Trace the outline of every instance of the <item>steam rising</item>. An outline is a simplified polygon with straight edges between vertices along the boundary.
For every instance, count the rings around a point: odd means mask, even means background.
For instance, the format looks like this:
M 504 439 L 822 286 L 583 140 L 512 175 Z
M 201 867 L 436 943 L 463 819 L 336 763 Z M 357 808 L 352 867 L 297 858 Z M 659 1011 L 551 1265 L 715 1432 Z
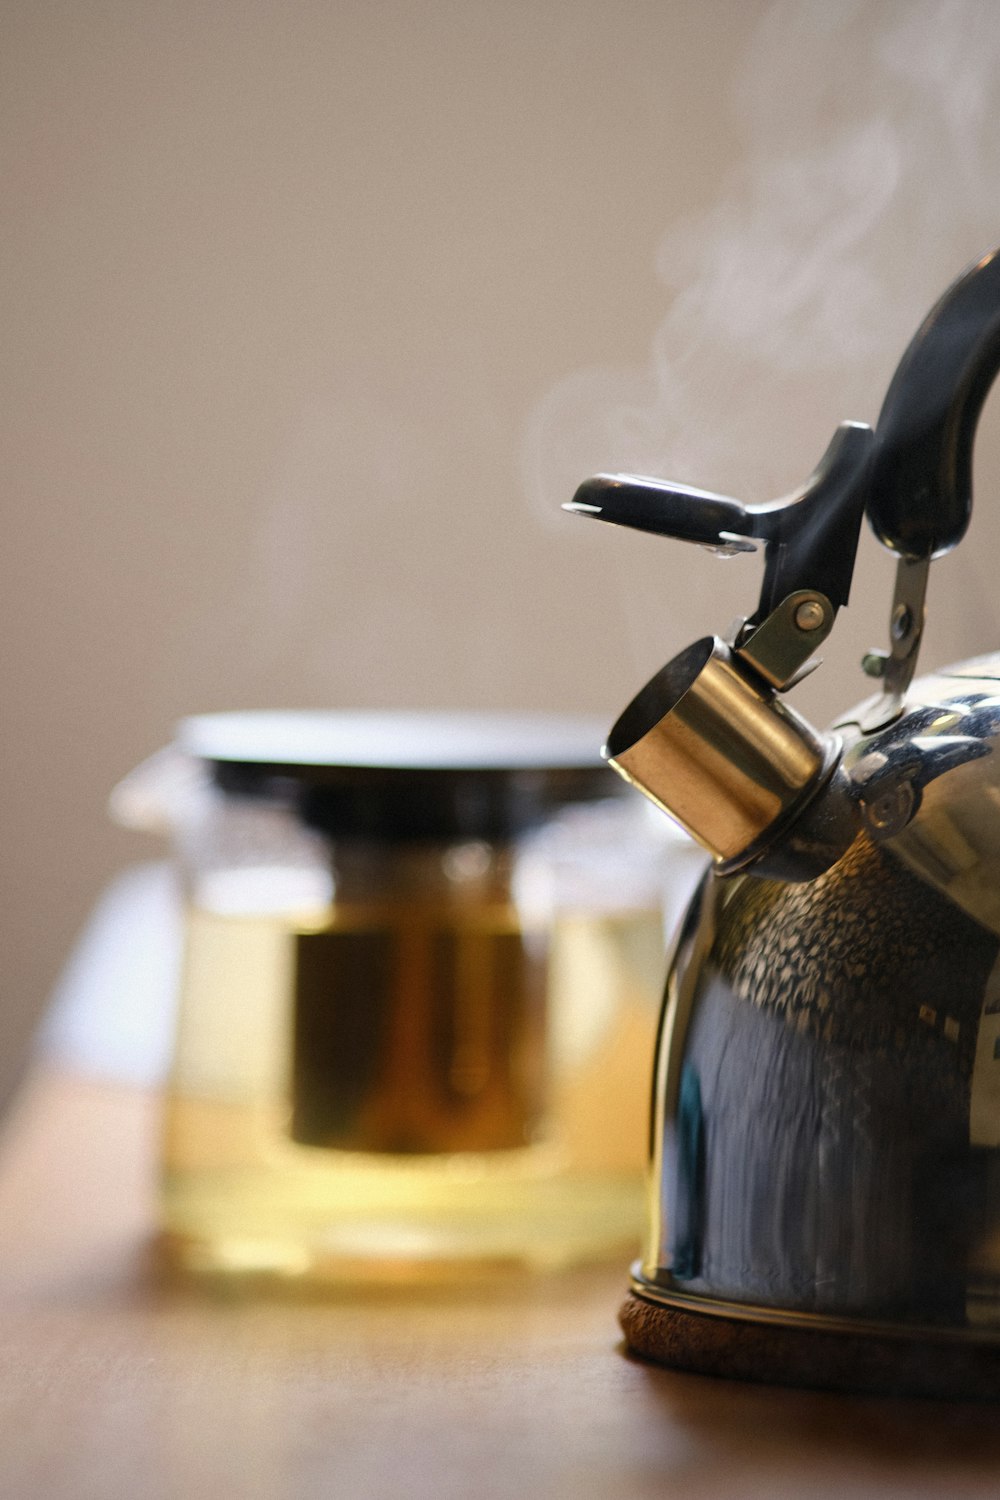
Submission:
M 875 420 L 891 371 L 928 307 L 958 272 L 1000 240 L 1000 148 L 994 127 L 1000 103 L 1000 12 L 978 0 L 890 0 L 877 6 L 846 0 L 780 0 L 763 19 L 731 98 L 735 122 L 746 151 L 712 210 L 669 231 L 659 247 L 655 264 L 666 293 L 665 310 L 643 369 L 585 369 L 569 375 L 537 405 L 525 440 L 525 478 L 534 506 L 553 526 L 562 523 L 555 510 L 587 472 L 604 469 L 659 474 L 751 500 L 775 498 L 807 476 L 840 419 Z

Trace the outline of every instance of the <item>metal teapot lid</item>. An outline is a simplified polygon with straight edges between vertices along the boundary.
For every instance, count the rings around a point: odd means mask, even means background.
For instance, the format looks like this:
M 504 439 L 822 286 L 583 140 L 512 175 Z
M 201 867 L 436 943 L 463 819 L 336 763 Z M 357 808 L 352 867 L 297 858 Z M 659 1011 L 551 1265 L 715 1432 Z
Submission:
M 189 717 L 178 726 L 178 747 L 206 763 L 214 785 L 231 794 L 294 802 L 305 822 L 333 835 L 393 840 L 502 839 L 520 834 L 563 805 L 618 795 L 619 787 L 601 761 L 602 726 L 593 719 L 548 714 L 318 710 L 222 713 Z

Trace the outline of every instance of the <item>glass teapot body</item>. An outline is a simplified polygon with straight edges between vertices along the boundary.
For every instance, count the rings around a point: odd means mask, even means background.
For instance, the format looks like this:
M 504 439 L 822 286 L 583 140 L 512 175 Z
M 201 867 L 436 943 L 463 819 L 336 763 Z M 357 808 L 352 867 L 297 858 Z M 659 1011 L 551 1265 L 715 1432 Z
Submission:
M 664 892 L 670 858 L 680 845 L 653 812 L 626 796 L 600 762 L 595 725 L 551 716 L 319 714 L 211 715 L 182 724 L 177 745 L 137 770 L 114 794 L 118 819 L 172 836 L 185 887 L 185 954 L 173 1065 L 166 1093 L 162 1201 L 167 1243 L 182 1264 L 199 1270 L 340 1279 L 407 1277 L 480 1262 L 564 1265 L 637 1242 L 641 1214 L 645 1123 L 634 1071 L 648 1069 L 664 962 Z

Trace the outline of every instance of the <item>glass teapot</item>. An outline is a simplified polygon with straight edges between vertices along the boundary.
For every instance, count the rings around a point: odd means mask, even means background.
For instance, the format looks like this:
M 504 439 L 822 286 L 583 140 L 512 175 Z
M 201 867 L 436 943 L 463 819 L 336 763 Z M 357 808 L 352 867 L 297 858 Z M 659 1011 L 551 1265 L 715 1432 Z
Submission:
M 185 949 L 175 1053 L 166 1095 L 162 1203 L 167 1248 L 184 1267 L 209 1272 L 334 1279 L 408 1278 L 491 1263 L 564 1266 L 636 1240 L 646 1131 L 633 1075 L 648 1066 L 663 966 L 665 898 L 671 866 L 691 861 L 685 840 L 664 837 L 601 764 L 595 725 L 554 716 L 285 712 L 207 715 L 181 722 L 175 744 L 142 765 L 115 790 L 111 809 L 120 823 L 169 836 L 176 850 L 185 890 Z

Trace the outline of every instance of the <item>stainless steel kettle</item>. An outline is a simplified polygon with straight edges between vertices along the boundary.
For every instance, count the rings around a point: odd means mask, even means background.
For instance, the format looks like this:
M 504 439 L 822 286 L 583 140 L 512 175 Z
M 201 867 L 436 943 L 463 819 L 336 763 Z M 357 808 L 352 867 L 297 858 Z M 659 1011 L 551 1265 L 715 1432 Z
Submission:
M 758 506 L 654 480 L 604 475 L 585 482 L 568 508 L 604 520 L 729 550 L 763 546 L 766 566 L 759 606 L 724 639 L 705 638 L 681 652 L 642 689 L 609 732 L 605 758 L 705 846 L 714 862 L 682 921 L 667 981 L 653 1085 L 648 1231 L 621 1320 L 630 1347 L 649 1358 L 699 1371 L 844 1388 L 998 1397 L 1000 1381 L 1000 652 L 914 681 L 929 563 L 962 539 L 971 509 L 971 453 L 980 409 L 1000 365 L 1000 251 L 967 269 L 932 310 L 899 363 L 876 426 L 842 425 L 815 474 L 791 499 Z M 783 702 L 848 599 L 862 515 L 899 559 L 887 649 L 864 661 L 882 690 L 820 733 Z

